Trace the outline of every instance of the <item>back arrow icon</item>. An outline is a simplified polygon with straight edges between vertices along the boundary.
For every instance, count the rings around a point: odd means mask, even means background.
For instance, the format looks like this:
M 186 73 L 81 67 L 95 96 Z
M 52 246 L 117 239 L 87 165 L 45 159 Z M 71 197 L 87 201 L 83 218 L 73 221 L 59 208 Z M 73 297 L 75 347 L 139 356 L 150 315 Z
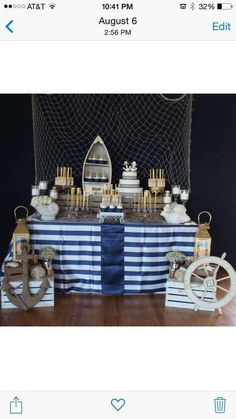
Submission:
M 13 31 L 10 26 L 12 25 L 13 21 L 12 19 L 11 22 L 10 20 L 6 26 L 5 26 L 7 30 L 11 32 L 12 34 L 13 32 Z

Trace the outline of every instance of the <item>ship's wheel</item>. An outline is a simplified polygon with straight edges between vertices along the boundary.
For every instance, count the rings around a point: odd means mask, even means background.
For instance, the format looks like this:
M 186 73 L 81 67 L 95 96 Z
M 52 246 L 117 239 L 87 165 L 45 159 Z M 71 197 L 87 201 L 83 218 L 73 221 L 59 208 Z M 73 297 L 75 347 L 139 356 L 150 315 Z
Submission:
M 236 273 L 233 267 L 228 262 L 224 260 L 226 254 L 223 254 L 221 258 L 212 256 L 200 258 L 192 263 L 187 269 L 185 275 L 185 290 L 190 299 L 196 304 L 195 309 L 217 309 L 221 312 L 221 308 L 232 300 L 236 294 Z

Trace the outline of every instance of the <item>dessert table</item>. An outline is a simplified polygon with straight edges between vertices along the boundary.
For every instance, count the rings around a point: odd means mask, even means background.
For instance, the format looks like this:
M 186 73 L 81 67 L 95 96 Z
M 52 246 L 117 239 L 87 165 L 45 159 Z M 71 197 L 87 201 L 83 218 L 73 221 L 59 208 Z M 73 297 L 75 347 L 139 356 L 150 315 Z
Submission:
M 166 253 L 170 251 L 182 251 L 188 256 L 192 256 L 194 249 L 194 240 L 197 228 L 195 224 L 181 225 L 159 224 L 127 223 L 123 225 L 115 224 L 99 224 L 95 222 L 73 222 L 66 220 L 58 220 L 50 222 L 36 221 L 28 222 L 31 238 L 31 247 L 36 250 L 43 246 L 53 246 L 57 251 L 57 255 L 53 263 L 55 278 L 55 290 L 62 293 L 77 292 L 107 294 L 165 293 L 169 269 L 169 263 L 166 258 Z M 9 252 L 6 260 L 12 256 Z

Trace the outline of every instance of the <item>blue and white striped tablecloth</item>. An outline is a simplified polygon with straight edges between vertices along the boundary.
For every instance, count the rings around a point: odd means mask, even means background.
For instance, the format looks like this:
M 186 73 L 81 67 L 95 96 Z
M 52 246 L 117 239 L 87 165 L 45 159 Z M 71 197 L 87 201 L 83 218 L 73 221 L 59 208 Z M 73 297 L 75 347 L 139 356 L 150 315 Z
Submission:
M 103 293 L 101 261 L 101 225 L 94 224 L 66 223 L 56 222 L 33 222 L 29 223 L 32 247 L 37 250 L 44 245 L 54 246 L 57 250 L 57 255 L 54 261 L 55 279 L 55 286 L 56 290 L 66 293 L 70 292 Z M 169 266 L 166 256 L 167 251 L 180 250 L 189 256 L 193 256 L 194 242 L 197 226 L 193 225 L 161 225 L 125 224 L 124 229 L 124 268 L 123 289 L 125 294 L 140 293 L 148 293 L 165 292 Z

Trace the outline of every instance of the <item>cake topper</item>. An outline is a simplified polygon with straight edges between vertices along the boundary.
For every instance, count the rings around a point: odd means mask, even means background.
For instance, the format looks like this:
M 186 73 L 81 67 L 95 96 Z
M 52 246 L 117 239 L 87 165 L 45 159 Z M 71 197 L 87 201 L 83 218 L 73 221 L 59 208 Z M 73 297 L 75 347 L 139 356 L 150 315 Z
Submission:
M 135 161 L 133 161 L 130 165 L 128 161 L 125 161 L 123 166 L 123 170 L 127 172 L 136 172 L 137 170 L 137 165 Z

